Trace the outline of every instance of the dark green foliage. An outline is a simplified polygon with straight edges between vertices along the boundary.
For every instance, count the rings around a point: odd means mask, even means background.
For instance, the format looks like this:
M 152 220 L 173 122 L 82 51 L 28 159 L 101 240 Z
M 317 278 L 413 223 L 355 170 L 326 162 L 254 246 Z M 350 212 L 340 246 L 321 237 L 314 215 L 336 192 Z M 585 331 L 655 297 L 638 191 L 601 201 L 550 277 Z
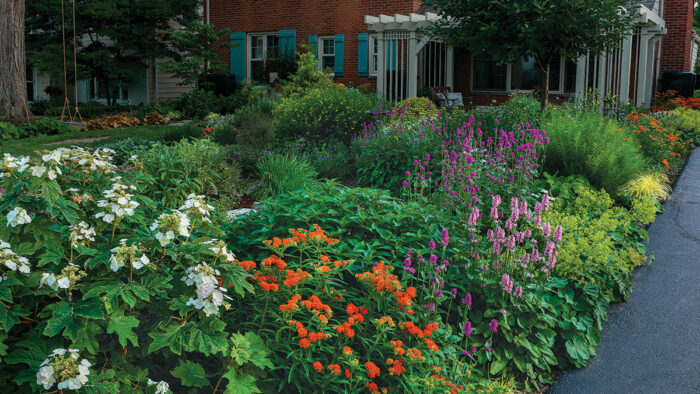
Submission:
M 633 140 L 620 130 L 621 126 L 615 121 L 593 113 L 571 113 L 557 112 L 543 127 L 547 132 L 550 142 L 546 147 L 546 156 L 544 167 L 546 171 L 564 176 L 571 175 L 581 175 L 585 177 L 595 186 L 606 190 L 615 195 L 621 186 L 641 174 L 647 167 L 644 157 Z
M 257 168 L 258 176 L 262 183 L 257 193 L 260 198 L 275 196 L 304 188 L 311 188 L 315 186 L 317 173 L 313 167 L 304 159 L 291 155 L 266 155 L 257 162 Z
M 71 132 L 72 128 L 68 125 L 59 121 L 60 120 L 49 118 L 41 119 L 35 121 L 30 124 L 24 124 L 20 126 L 20 137 L 22 138 L 31 137 L 37 135 L 52 135 L 63 134 Z
M 113 163 L 116 165 L 121 165 L 127 162 L 132 155 L 137 155 L 143 151 L 147 150 L 156 143 L 155 141 L 136 138 L 128 138 L 112 143 L 102 145 L 99 147 L 113 150 Z
M 106 115 L 110 115 L 125 112 L 129 112 L 137 108 L 136 107 L 127 105 L 110 105 L 110 106 L 94 101 L 90 101 L 88 102 L 79 104 L 79 110 L 83 119 L 90 119 Z M 47 108 L 45 112 L 46 116 L 51 116 L 60 117 L 63 111 L 63 106 L 53 106 Z M 68 111 L 67 109 L 65 113 L 67 115 Z
M 0 122 L 0 140 L 8 140 L 15 139 L 19 138 L 20 132 L 19 128 L 11 123 L 7 122 Z
M 162 139 L 166 142 L 175 142 L 179 141 L 183 139 L 192 139 L 199 138 L 202 134 L 202 129 L 193 125 L 189 124 L 181 127 L 175 126 L 171 127 L 171 129 L 165 133 Z
M 193 90 L 183 94 L 170 103 L 176 110 L 180 111 L 187 117 L 202 118 L 210 113 L 217 113 L 221 114 L 232 113 L 246 103 L 246 98 L 239 93 L 227 97 L 217 95 L 210 91 L 200 90 Z

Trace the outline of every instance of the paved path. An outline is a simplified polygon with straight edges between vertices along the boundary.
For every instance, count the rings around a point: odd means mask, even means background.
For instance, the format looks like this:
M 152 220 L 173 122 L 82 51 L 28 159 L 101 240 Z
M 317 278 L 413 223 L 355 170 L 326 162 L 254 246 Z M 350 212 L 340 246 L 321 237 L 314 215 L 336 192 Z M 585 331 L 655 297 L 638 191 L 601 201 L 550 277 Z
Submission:
M 647 249 L 655 254 L 656 260 L 653 264 L 638 268 L 632 278 L 632 291 L 629 301 L 611 307 L 609 319 L 604 325 L 597 356 L 590 360 L 585 368 L 566 372 L 558 376 L 557 383 L 546 393 L 700 393 L 700 147 L 691 155 L 672 195 L 665 205 L 665 213 L 659 216 L 649 229 L 650 241 Z

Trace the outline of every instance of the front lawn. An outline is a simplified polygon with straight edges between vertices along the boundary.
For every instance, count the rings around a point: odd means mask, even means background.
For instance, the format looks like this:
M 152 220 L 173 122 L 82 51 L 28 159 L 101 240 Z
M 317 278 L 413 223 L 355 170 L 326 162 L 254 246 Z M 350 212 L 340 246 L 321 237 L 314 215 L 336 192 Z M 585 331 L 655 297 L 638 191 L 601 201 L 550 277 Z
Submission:
M 111 143 L 128 138 L 136 138 L 150 140 L 161 140 L 167 131 L 178 126 L 158 125 L 148 125 L 104 130 L 84 131 L 77 129 L 69 133 L 58 135 L 41 135 L 28 138 L 2 141 L 0 148 L 0 153 L 9 153 L 13 155 L 29 155 L 38 150 L 52 150 L 57 148 L 76 145 L 88 148 L 99 146 L 104 144 Z M 83 140 L 81 141 L 71 141 L 73 140 Z

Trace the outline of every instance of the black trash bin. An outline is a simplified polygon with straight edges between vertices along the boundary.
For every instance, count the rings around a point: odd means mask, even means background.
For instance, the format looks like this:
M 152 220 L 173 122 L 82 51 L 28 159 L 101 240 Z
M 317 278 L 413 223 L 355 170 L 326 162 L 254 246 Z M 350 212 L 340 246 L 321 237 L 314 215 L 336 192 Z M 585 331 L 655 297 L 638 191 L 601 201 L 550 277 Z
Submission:
M 235 75 L 231 74 L 208 74 L 206 78 L 206 82 L 207 82 L 204 86 L 205 89 L 213 92 L 218 95 L 225 96 L 229 96 L 233 94 L 235 90 Z
M 692 97 L 696 84 L 696 76 L 694 73 L 686 72 L 668 72 L 663 74 L 661 82 L 661 91 L 673 90 L 678 92 L 678 95 L 685 97 Z

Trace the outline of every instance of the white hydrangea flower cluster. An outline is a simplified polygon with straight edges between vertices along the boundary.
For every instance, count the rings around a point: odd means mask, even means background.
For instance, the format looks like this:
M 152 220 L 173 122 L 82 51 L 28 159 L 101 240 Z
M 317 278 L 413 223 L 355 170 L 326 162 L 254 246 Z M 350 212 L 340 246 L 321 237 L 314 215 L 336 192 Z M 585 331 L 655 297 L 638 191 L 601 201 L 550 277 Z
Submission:
M 209 218 L 210 214 L 214 207 L 206 203 L 205 196 L 201 195 L 189 194 L 187 199 L 184 203 L 178 210 L 185 212 L 194 220 L 202 218 L 206 222 L 212 223 Z
M 214 245 L 208 249 L 215 253 L 217 257 L 223 259 L 228 262 L 232 262 L 235 258 L 235 256 L 232 252 L 228 251 L 225 242 L 217 239 L 213 239 L 209 241 L 203 243 L 206 244 L 210 244 Z
M 31 167 L 31 175 L 37 177 L 42 177 L 46 174 L 50 180 L 56 179 L 58 175 L 62 175 L 62 171 L 59 166 L 63 163 L 63 156 L 65 148 L 59 148 L 41 156 L 42 162 Z
M 112 188 L 103 192 L 106 199 L 97 201 L 98 207 L 105 208 L 105 212 L 100 212 L 95 215 L 96 218 L 101 219 L 107 223 L 112 223 L 116 219 L 120 220 L 125 217 L 134 215 L 135 208 L 139 206 L 138 202 L 131 200 L 133 195 L 126 192 L 130 190 L 136 190 L 135 185 L 127 185 L 122 182 L 121 177 L 112 178 L 113 183 Z
M 7 214 L 7 225 L 13 227 L 20 225 L 31 223 L 32 219 L 28 214 L 26 210 L 20 207 L 16 207 Z
M 10 177 L 16 172 L 20 173 L 25 171 L 29 167 L 29 163 L 30 159 L 28 156 L 15 157 L 8 153 L 4 153 L 3 159 L 0 163 L 0 176 L 5 177 Z
M 149 378 L 147 382 L 149 386 L 156 385 L 156 389 L 155 394 L 166 394 L 170 392 L 169 385 L 167 382 L 163 381 L 156 382 Z
M 44 283 L 55 291 L 62 289 L 70 290 L 71 284 L 75 283 L 87 275 L 75 265 L 71 264 L 63 268 L 63 269 L 59 275 L 55 275 L 54 273 L 43 273 L 40 282 L 39 287 L 43 287 Z
M 57 389 L 60 390 L 66 389 L 71 390 L 77 390 L 87 383 L 90 372 L 91 363 L 85 359 L 78 360 L 80 357 L 77 349 L 67 349 L 58 348 L 42 362 L 41 367 L 37 373 L 37 384 L 43 386 L 45 390 L 49 390 L 58 381 Z
M 4 241 L 0 240 L 0 261 L 4 266 L 13 271 L 19 271 L 25 274 L 30 274 L 30 267 L 28 259 L 22 256 L 17 255 L 16 253 L 11 250 L 11 245 Z M 0 276 L 0 282 L 4 279 L 3 276 Z
M 201 263 L 194 267 L 189 267 L 185 272 L 186 276 L 181 279 L 189 286 L 196 285 L 196 290 L 197 298 L 190 298 L 186 305 L 192 305 L 199 310 L 203 310 L 206 316 L 218 313 L 219 307 L 223 305 L 227 310 L 230 305 L 228 303 L 224 303 L 224 299 L 231 299 L 225 295 L 226 289 L 220 286 L 216 276 L 221 274 L 218 270 L 213 269 L 205 263 Z
M 111 251 L 115 253 L 110 257 L 110 269 L 115 272 L 120 268 L 126 265 L 129 265 L 137 270 L 149 264 L 150 262 L 149 258 L 143 253 L 139 257 L 140 250 L 139 246 L 135 244 L 129 245 L 126 244 L 126 240 L 122 239 L 118 247 L 111 249 Z
M 112 164 L 112 157 L 111 155 L 115 153 L 113 150 L 106 148 L 100 148 L 91 153 L 92 152 L 79 147 L 73 147 L 69 149 L 63 148 L 62 152 L 63 160 L 70 164 L 73 168 L 85 171 L 92 171 L 111 172 L 117 167 Z
M 86 222 L 82 221 L 77 224 L 70 227 L 71 231 L 70 238 L 71 236 L 71 246 L 77 249 L 78 245 L 89 246 L 90 243 L 95 241 L 95 237 L 96 233 L 94 228 L 90 227 Z
M 189 229 L 190 225 L 190 220 L 185 213 L 175 210 L 170 213 L 162 213 L 159 217 L 149 228 L 153 231 L 157 231 L 155 237 L 159 241 L 161 246 L 164 247 L 179 235 L 186 237 L 190 235 Z

